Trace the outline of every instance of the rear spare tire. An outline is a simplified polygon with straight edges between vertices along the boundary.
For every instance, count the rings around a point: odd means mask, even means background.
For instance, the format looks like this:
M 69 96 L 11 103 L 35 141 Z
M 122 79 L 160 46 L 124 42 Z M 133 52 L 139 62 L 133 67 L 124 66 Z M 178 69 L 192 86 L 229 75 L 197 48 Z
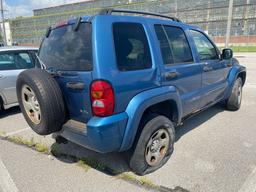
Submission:
M 47 135 L 60 130 L 65 120 L 66 115 L 65 110 L 64 100 L 59 86 L 53 77 L 46 71 L 42 69 L 30 69 L 25 71 L 24 71 L 18 76 L 16 88 L 17 92 L 18 101 L 22 112 L 27 122 L 32 129 L 37 133 L 41 135 Z

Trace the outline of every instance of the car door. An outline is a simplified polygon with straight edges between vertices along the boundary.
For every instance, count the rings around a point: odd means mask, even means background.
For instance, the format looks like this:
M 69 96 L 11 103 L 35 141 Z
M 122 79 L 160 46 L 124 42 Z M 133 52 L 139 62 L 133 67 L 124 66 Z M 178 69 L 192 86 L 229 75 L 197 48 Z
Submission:
M 7 105 L 17 103 L 16 88 L 16 83 L 17 77 L 21 71 L 22 72 L 25 68 L 26 69 L 34 67 L 34 64 L 30 54 L 26 51 L 7 51 L 5 52 L 0 52 L 0 90 L 1 94 L 4 98 L 6 106 Z
M 155 30 L 159 41 L 163 63 L 162 68 L 162 84 L 165 85 L 175 86 L 177 89 L 181 97 L 183 108 L 183 117 L 195 111 L 199 108 L 200 98 L 201 80 L 202 68 L 199 64 L 194 62 L 193 54 L 188 41 L 185 33 L 183 29 L 177 26 L 163 25 L 155 25 Z
M 220 55 L 219 52 L 215 46 L 207 36 L 203 32 L 195 30 L 190 30 L 190 33 L 194 42 L 198 54 L 199 60 L 199 61 L 203 67 L 202 80 L 202 91 L 201 108 L 203 108 L 210 105 L 215 103 L 220 100 L 223 96 L 227 84 L 224 73 L 226 66 L 224 61 L 220 59 Z

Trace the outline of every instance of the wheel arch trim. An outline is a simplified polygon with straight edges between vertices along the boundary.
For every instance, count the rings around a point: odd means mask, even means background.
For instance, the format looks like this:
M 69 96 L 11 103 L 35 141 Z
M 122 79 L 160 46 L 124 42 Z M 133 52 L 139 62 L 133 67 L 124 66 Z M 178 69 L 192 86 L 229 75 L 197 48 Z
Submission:
M 232 91 L 233 86 L 235 81 L 241 73 L 245 73 L 245 78 L 243 84 L 245 83 L 246 79 L 246 68 L 244 66 L 238 65 L 234 67 L 233 67 L 230 72 L 228 76 L 227 82 L 228 80 L 228 85 L 229 85 L 225 95 L 225 98 L 228 98 L 230 95 Z
M 129 103 L 127 107 L 125 112 L 126 112 L 128 116 L 128 120 L 124 134 L 122 143 L 120 148 L 119 151 L 124 151 L 129 149 L 132 145 L 136 136 L 140 121 L 144 112 L 145 112 L 147 108 L 161 102 L 169 100 L 173 100 L 177 105 L 178 115 L 178 125 L 181 121 L 182 117 L 182 104 L 178 90 L 173 86 L 165 86 L 157 88 L 148 90 L 140 93 L 133 97 L 133 98 Z

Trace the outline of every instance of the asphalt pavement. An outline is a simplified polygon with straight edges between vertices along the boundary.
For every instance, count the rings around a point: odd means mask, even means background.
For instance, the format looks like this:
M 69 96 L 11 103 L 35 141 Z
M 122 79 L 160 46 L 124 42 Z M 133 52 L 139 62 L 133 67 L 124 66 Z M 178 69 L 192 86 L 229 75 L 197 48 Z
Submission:
M 243 97 L 242 106 L 240 110 L 236 112 L 225 111 L 221 106 L 217 105 L 186 121 L 183 126 L 176 130 L 177 135 L 174 152 L 171 158 L 165 166 L 153 173 L 145 177 L 155 185 L 162 186 L 173 189 L 177 186 L 192 192 L 256 192 L 256 186 L 256 78 L 256 53 L 241 53 L 236 55 L 239 60 L 247 67 L 247 80 L 243 90 Z M 104 191 L 152 191 L 152 189 L 147 189 L 103 172 L 93 168 L 87 171 L 76 165 L 76 163 L 50 157 L 25 147 L 0 139 L 0 192 L 6 192 L 6 183 L 13 183 L 19 191 L 25 192 L 30 191 Z M 13 108 L 0 115 L 0 132 L 10 136 L 20 136 L 28 140 L 33 138 L 34 142 L 43 143 L 51 148 L 54 144 L 54 140 L 50 136 L 44 137 L 39 136 L 32 132 L 26 123 L 18 108 Z M 60 145 L 61 152 L 75 156 L 84 157 L 92 157 L 105 164 L 120 173 L 128 173 L 133 175 L 130 171 L 125 160 L 125 154 L 114 153 L 102 155 L 86 149 L 71 143 Z M 1 177 L 10 179 L 5 180 L 1 180 Z M 3 177 L 7 174 L 10 177 Z

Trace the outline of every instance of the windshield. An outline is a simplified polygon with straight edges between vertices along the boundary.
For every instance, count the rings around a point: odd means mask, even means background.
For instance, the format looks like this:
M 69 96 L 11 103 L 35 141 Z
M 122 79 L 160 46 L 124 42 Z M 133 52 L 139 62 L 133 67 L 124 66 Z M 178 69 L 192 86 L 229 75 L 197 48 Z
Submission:
M 91 23 L 81 23 L 78 31 L 73 31 L 73 25 L 69 25 L 62 27 L 57 28 L 52 30 L 49 37 L 44 39 L 40 49 L 39 56 L 40 59 L 47 69 L 52 68 L 59 70 L 71 70 L 76 71 L 74 70 L 92 71 L 92 53 L 91 30 Z

